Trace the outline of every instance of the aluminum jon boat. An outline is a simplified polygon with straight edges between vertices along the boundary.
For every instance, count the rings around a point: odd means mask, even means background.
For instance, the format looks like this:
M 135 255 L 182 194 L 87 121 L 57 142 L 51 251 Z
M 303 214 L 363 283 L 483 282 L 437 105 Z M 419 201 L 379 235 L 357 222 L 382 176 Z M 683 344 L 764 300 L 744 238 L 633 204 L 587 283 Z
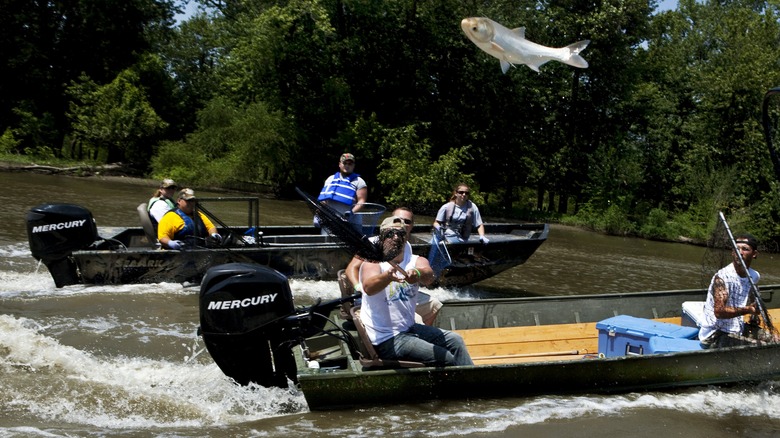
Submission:
M 360 319 L 342 319 L 343 311 L 357 297 L 344 294 L 343 298 L 300 308 L 294 306 L 287 279 L 279 273 L 259 265 L 229 264 L 212 268 L 201 283 L 200 310 L 200 333 L 211 356 L 226 375 L 243 385 L 253 381 L 264 386 L 297 387 L 304 395 L 311 410 L 382 404 L 411 403 L 434 399 L 468 399 L 529 396 L 547 394 L 608 393 L 657 390 L 706 385 L 761 381 L 780 378 L 780 344 L 751 345 L 719 349 L 703 349 L 698 341 L 696 322 L 702 311 L 706 290 L 685 290 L 578 296 L 489 299 L 445 302 L 433 325 L 461 333 L 476 365 L 438 368 L 411 362 L 384 361 L 376 357 L 371 346 L 363 340 Z M 761 292 L 769 314 L 780 315 L 774 296 L 780 285 L 764 286 Z M 356 317 L 355 306 L 345 313 Z
M 335 237 L 321 234 L 315 226 L 259 226 L 259 198 L 202 198 L 199 203 L 204 211 L 221 212 L 212 216 L 212 220 L 225 238 L 221 246 L 203 242 L 180 251 L 160 250 L 150 223 L 144 224 L 145 204 L 139 205 L 139 216 L 144 226 L 133 228 L 98 228 L 90 211 L 75 204 L 45 204 L 34 207 L 27 214 L 27 232 L 32 255 L 46 265 L 58 287 L 74 284 L 119 284 L 173 282 L 199 283 L 208 268 L 225 263 L 244 262 L 268 266 L 288 277 L 321 280 L 335 280 L 337 272 L 348 264 L 351 256 Z M 485 225 L 490 244 L 483 245 L 473 236 L 468 242 L 446 245 L 452 261 L 443 268 L 435 286 L 461 286 L 479 282 L 525 262 L 549 236 L 548 224 L 494 223 Z M 415 226 L 410 240 L 414 253 L 425 256 L 430 252 L 431 226 Z M 244 222 L 240 225 L 230 225 L 218 217 L 231 217 L 227 205 L 232 205 L 241 214 L 232 214 Z

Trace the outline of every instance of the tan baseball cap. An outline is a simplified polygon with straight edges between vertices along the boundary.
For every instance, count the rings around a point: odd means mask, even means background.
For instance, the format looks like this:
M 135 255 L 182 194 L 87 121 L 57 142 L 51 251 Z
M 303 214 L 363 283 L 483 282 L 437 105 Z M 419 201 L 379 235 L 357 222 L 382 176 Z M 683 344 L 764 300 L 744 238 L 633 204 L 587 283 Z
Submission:
M 180 191 L 180 192 L 178 196 L 178 199 L 190 200 L 197 199 L 195 194 L 193 190 L 189 188 L 185 188 Z

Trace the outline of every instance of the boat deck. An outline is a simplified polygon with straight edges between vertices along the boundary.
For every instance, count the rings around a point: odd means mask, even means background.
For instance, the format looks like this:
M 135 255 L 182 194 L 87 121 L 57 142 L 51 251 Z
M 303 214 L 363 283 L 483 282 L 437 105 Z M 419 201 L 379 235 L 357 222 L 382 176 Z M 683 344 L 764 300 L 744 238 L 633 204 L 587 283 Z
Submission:
M 598 330 L 594 321 L 593 323 L 578 323 L 551 325 L 455 330 L 463 337 L 475 365 L 510 364 L 536 362 L 577 360 L 598 357 Z M 681 317 L 670 317 L 668 318 L 654 318 L 653 321 L 681 324 Z M 769 309 L 768 313 L 773 320 L 780 318 L 780 309 Z
M 598 331 L 595 323 L 574 323 L 570 324 L 459 330 L 455 331 L 463 337 L 475 365 L 522 363 L 544 361 L 554 361 L 575 360 L 598 356 Z M 679 324 L 681 318 L 660 318 L 655 321 Z

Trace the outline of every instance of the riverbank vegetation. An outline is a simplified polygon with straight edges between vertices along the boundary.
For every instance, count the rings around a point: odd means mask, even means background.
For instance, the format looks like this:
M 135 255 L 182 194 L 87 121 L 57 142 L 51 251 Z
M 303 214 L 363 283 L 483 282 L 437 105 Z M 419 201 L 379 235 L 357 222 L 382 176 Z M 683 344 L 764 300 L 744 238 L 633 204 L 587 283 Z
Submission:
M 658 12 L 654 0 L 622 0 L 517 2 L 297 0 L 282 2 L 262 0 L 202 1 L 203 10 L 180 24 L 173 21 L 179 3 L 169 0 L 47 2 L 31 5 L 23 0 L 7 0 L 0 34 L 5 82 L 0 83 L 0 159 L 44 164 L 83 163 L 87 166 L 121 163 L 127 173 L 155 178 L 171 177 L 187 185 L 269 190 L 281 197 L 294 197 L 294 186 L 315 193 L 345 150 L 357 155 L 357 170 L 369 182 L 371 200 L 391 205 L 408 204 L 429 214 L 445 201 L 456 182 L 468 182 L 482 211 L 487 217 L 558 221 L 616 234 L 673 240 L 705 241 L 721 209 L 740 227 L 766 240 L 780 236 L 778 184 L 762 134 L 760 111 L 763 93 L 780 83 L 778 5 L 764 1 L 680 1 L 676 10 Z M 521 65 L 502 75 L 497 61 L 474 46 L 459 28 L 461 18 L 484 15 L 511 28 L 524 26 L 528 39 L 555 48 L 586 38 L 592 42 L 582 54 L 591 66 L 582 70 L 551 61 L 537 73 Z

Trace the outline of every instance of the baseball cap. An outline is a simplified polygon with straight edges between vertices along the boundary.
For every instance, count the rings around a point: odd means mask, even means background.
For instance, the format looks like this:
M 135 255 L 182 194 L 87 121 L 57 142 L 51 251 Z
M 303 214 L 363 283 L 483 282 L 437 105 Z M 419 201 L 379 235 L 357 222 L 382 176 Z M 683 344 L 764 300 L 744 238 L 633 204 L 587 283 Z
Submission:
M 161 181 L 160 188 L 168 188 L 170 187 L 177 188 L 177 185 L 174 180 L 170 179 L 165 179 Z
M 757 239 L 752 235 L 748 233 L 744 233 L 739 235 L 735 239 L 735 243 L 741 243 L 749 245 L 753 250 L 756 250 L 758 245 Z
M 178 199 L 190 200 L 197 199 L 193 190 L 189 188 L 185 188 L 180 191 L 180 192 L 178 196 Z
M 401 229 L 405 230 L 404 222 L 403 222 L 402 218 L 396 216 L 392 216 L 383 220 L 380 226 L 380 230 L 395 229 Z
M 350 160 L 354 162 L 356 161 L 354 155 L 350 153 L 343 153 L 340 158 L 340 162 L 342 163 L 346 161 Z

